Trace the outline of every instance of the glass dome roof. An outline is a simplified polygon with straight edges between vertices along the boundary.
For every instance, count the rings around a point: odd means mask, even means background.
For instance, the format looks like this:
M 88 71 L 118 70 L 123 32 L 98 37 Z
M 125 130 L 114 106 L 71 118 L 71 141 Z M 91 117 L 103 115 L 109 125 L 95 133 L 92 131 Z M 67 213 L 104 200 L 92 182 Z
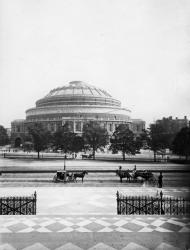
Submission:
M 121 102 L 115 99 L 108 93 L 106 91 L 89 84 L 79 81 L 73 81 L 68 84 L 64 86 L 56 88 L 50 91 L 48 95 L 41 99 L 35 102 L 37 107 L 26 110 L 27 119 L 42 115 L 45 120 L 47 115 L 54 116 L 52 115 L 63 116 L 71 116 L 76 115 L 78 118 L 78 113 L 83 114 L 84 117 L 88 116 L 90 117 L 97 114 L 102 117 L 108 116 L 112 119 L 116 115 L 123 119 L 123 115 L 128 121 L 128 116 L 129 110 L 125 109 L 121 107 Z
M 58 96 L 67 95 L 77 96 L 75 95 L 86 96 L 90 96 L 108 98 L 112 97 L 111 95 L 106 92 L 106 91 L 89 84 L 85 83 L 81 81 L 72 81 L 67 85 L 51 90 L 48 95 L 45 96 L 45 98 L 53 97 Z

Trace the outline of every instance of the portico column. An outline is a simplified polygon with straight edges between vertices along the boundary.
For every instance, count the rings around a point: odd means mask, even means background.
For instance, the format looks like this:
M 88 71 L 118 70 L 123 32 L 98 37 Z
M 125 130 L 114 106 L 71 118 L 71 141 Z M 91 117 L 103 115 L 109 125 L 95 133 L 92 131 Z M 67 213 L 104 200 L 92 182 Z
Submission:
M 75 134 L 76 129 L 75 131 L 75 120 L 73 120 L 73 131 Z

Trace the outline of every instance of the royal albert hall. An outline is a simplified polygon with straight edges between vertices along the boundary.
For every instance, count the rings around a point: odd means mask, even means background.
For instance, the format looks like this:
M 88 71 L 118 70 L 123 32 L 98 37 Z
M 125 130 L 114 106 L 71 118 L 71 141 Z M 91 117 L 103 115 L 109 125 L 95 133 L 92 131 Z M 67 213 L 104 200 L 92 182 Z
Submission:
M 37 101 L 35 107 L 26 110 L 26 119 L 22 119 L 16 120 L 11 123 L 11 131 L 12 145 L 19 146 L 26 140 L 27 134 L 27 127 L 29 124 L 39 122 L 50 131 L 54 132 L 68 121 L 70 129 L 77 134 L 82 134 L 83 126 L 86 122 L 93 121 L 99 122 L 102 127 L 106 128 L 110 136 L 114 131 L 117 125 L 124 123 L 128 124 L 135 134 L 139 134 L 145 127 L 145 122 L 139 119 L 130 119 L 130 110 L 122 107 L 121 102 L 115 99 L 106 91 L 89 84 L 79 81 L 73 81 L 68 84 L 51 90 L 45 97 Z

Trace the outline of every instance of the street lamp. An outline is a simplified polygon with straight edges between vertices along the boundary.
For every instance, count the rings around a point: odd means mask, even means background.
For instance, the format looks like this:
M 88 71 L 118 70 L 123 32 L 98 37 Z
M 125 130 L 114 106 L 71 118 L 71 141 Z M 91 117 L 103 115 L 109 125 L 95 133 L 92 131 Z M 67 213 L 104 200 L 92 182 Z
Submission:
M 66 171 L 66 154 L 64 157 L 64 171 Z
M 65 153 L 64 160 L 64 181 L 66 184 L 66 179 L 67 175 L 66 170 L 66 155 Z

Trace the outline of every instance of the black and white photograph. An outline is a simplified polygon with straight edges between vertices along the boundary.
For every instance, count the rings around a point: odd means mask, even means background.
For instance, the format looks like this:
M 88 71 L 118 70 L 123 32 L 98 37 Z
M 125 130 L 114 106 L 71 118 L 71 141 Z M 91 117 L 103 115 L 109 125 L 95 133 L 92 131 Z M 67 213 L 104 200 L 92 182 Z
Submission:
M 190 0 L 0 0 L 0 250 L 190 250 Z

